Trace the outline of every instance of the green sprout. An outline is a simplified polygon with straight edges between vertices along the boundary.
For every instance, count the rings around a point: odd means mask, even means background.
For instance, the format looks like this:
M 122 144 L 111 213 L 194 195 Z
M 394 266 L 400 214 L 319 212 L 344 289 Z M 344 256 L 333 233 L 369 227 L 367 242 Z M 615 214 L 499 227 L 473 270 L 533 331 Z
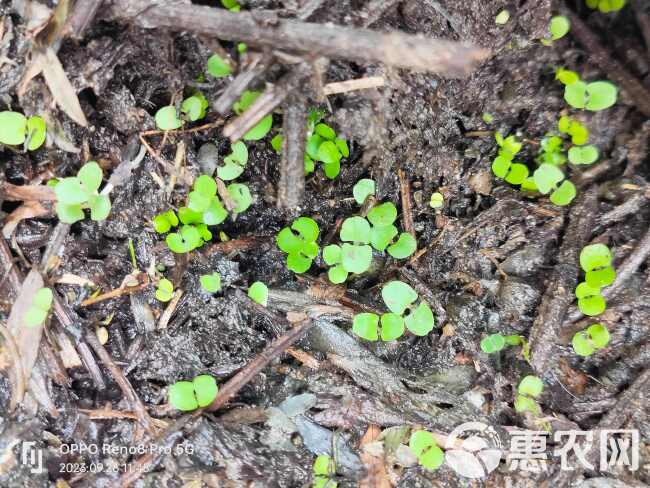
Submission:
M 444 196 L 439 192 L 435 192 L 431 194 L 430 203 L 430 207 L 436 209 L 442 208 L 444 205 Z
M 265 137 L 272 127 L 273 119 L 272 114 L 267 114 L 262 120 L 243 136 L 243 140 L 259 140 Z M 249 108 L 262 93 L 258 91 L 247 91 L 249 90 L 243 92 L 238 102 L 233 105 L 233 109 L 236 114 L 239 115 Z
M 97 162 L 91 161 L 82 166 L 76 177 L 68 177 L 59 180 L 54 188 L 57 201 L 55 208 L 60 221 L 68 224 L 72 224 L 84 218 L 83 208 L 89 208 L 92 221 L 104 221 L 110 213 L 111 203 L 107 195 L 100 195 L 97 191 L 102 182 L 103 174 Z
M 514 405 L 517 412 L 522 413 L 527 411 L 535 415 L 541 414 L 541 410 L 536 400 L 541 394 L 543 390 L 543 383 L 537 376 L 529 375 L 522 379 L 518 386 Z
M 221 0 L 222 5 L 227 9 L 232 12 L 239 12 L 241 8 L 240 4 L 235 0 Z
M 2 111 L 0 114 L 0 144 L 15 146 L 25 144 L 25 149 L 32 151 L 37 149 L 44 143 L 46 136 L 46 125 L 44 120 L 39 116 L 32 116 L 27 118 L 21 113 L 9 111 Z
M 169 231 L 172 227 L 176 227 L 179 222 L 178 218 L 173 210 L 169 210 L 155 216 L 152 221 L 153 222 L 154 230 L 158 233 L 165 233 Z
M 568 85 L 580 81 L 580 76 L 575 72 L 561 67 L 556 70 L 556 76 L 555 78 L 563 84 Z
M 307 217 L 300 217 L 293 221 L 292 226 L 283 228 L 276 236 L 276 243 L 281 250 L 288 254 L 287 259 L 287 268 L 296 273 L 304 273 L 310 268 L 314 258 L 318 255 L 319 246 L 316 241 L 318 240 L 319 230 L 317 223 L 312 219 Z
M 562 116 L 558 121 L 558 129 L 561 133 L 568 134 L 571 138 L 571 142 L 578 146 L 582 146 L 588 142 L 589 134 L 587 127 L 586 127 L 578 121 L 567 116 Z
M 231 74 L 232 70 L 229 64 L 221 57 L 215 53 L 208 59 L 207 64 L 207 73 L 216 78 L 220 78 L 225 77 Z
M 553 16 L 549 24 L 549 31 L 551 36 L 551 40 L 554 41 L 559 39 L 565 36 L 569 32 L 570 28 L 570 22 L 567 17 L 561 16 Z
M 494 120 L 494 116 L 492 114 L 485 112 L 484 112 L 481 117 L 483 121 L 487 124 L 491 124 Z
M 179 381 L 173 384 L 169 388 L 169 403 L 177 409 L 181 411 L 191 411 L 209 406 L 214 400 L 218 392 L 218 387 L 214 378 L 209 375 L 199 375 L 191 381 Z
M 601 294 L 599 287 L 591 287 L 586 282 L 582 282 L 576 287 L 575 294 L 578 299 L 578 307 L 583 314 L 589 316 L 595 316 L 601 314 L 606 308 L 606 303 L 605 299 Z
M 182 126 L 183 122 L 178 116 L 177 111 L 175 106 L 169 105 L 161 108 L 156 112 L 155 117 L 155 121 L 158 129 L 165 131 L 178 129 Z
M 586 4 L 589 8 L 594 9 L 598 9 L 600 12 L 605 13 L 616 12 L 620 10 L 625 6 L 626 2 L 625 0 L 586 0 Z
M 505 25 L 508 21 L 510 18 L 510 12 L 505 9 L 500 12 L 499 12 L 495 18 L 495 23 L 498 25 Z
M 375 195 L 375 181 L 372 179 L 361 179 L 354 185 L 353 190 L 353 195 L 355 200 L 359 205 L 363 205 L 368 196 Z
M 495 132 L 495 138 L 497 143 L 500 148 L 497 156 L 492 163 L 492 171 L 498 177 L 503 179 L 512 184 L 520 184 L 528 175 L 528 169 L 525 165 L 518 163 L 513 163 L 513 159 L 517 153 L 521 150 L 522 146 L 521 142 L 513 135 L 503 138 L 499 132 Z
M 609 333 L 606 327 L 601 324 L 597 323 L 590 326 L 585 330 L 575 334 L 572 340 L 572 345 L 575 352 L 581 356 L 589 356 L 599 349 L 606 347 L 610 339 Z
M 230 154 L 224 158 L 224 166 L 217 168 L 217 174 L 219 178 L 225 181 L 233 180 L 242 174 L 247 163 L 249 154 L 246 146 L 242 141 L 238 141 L 231 145 L 231 154 Z
M 268 288 L 263 282 L 257 281 L 249 286 L 248 292 L 248 296 L 255 302 L 261 305 L 266 307 L 268 303 Z
M 235 204 L 235 206 L 232 211 L 235 215 L 241 213 L 245 211 L 249 208 L 253 201 L 253 199 L 249 189 L 245 184 L 237 183 L 233 183 L 227 186 L 228 194 Z
M 31 305 L 24 317 L 24 322 L 27 327 L 35 327 L 44 323 L 49 313 L 53 299 L 53 294 L 50 288 L 43 287 L 37 290 L 33 297 Z
M 375 313 L 361 313 L 354 316 L 352 332 L 368 341 L 377 341 L 380 335 L 383 341 L 391 341 L 397 339 L 403 335 L 406 328 L 416 336 L 426 336 L 433 328 L 435 323 L 432 311 L 426 302 L 421 301 L 417 306 L 413 306 L 418 299 L 417 293 L 407 284 L 400 281 L 392 281 L 383 286 L 381 294 L 383 299 L 390 312 L 382 314 L 381 318 Z M 407 310 L 409 315 L 404 315 Z M 381 331 L 378 329 L 381 323 Z
M 209 104 L 204 95 L 199 92 L 187 98 L 182 102 L 180 110 L 188 121 L 193 122 L 204 118 Z
M 174 290 L 173 285 L 168 279 L 163 278 L 159 282 L 156 290 L 155 295 L 158 300 L 162 302 L 169 302 L 173 297 Z
M 191 225 L 183 225 L 178 232 L 168 234 L 166 238 L 166 242 L 170 250 L 175 253 L 180 254 L 187 253 L 201 246 L 203 242 L 201 235 L 196 227 Z
M 200 281 L 201 287 L 207 292 L 211 294 L 217 292 L 221 290 L 221 276 L 218 272 L 214 272 L 210 274 L 200 275 Z
M 616 273 L 612 265 L 613 256 L 609 248 L 605 245 L 601 243 L 585 246 L 580 253 L 580 264 L 585 274 L 585 282 L 580 283 L 575 290 L 575 294 L 578 299 L 578 307 L 583 314 L 590 316 L 600 315 L 606 308 L 606 302 L 601 293 L 601 288 L 609 285 L 613 283 L 616 277 Z
M 275 151 L 277 154 L 281 154 L 283 142 L 283 137 L 282 135 L 278 133 L 272 138 L 270 142 L 272 147 Z
M 597 161 L 599 156 L 598 149 L 590 144 L 586 146 L 579 147 L 577 146 L 571 147 L 568 152 L 568 158 L 571 163 L 577 165 L 588 165 L 593 163 Z
M 432 471 L 437 469 L 444 463 L 444 454 L 442 450 L 437 444 L 433 436 L 429 431 L 419 430 L 412 433 L 409 442 L 409 447 L 412 452 L 417 458 L 420 465 L 427 469 Z
M 332 480 L 336 472 L 336 468 L 333 459 L 327 455 L 318 455 L 313 465 L 313 471 L 314 479 L 313 488 L 337 488 L 338 484 L 337 482 Z
M 606 109 L 614 105 L 617 100 L 617 87 L 608 81 L 599 81 L 587 83 L 583 81 L 577 81 L 565 86 L 564 98 L 566 102 L 574 108 L 585 109 L 592 111 L 598 111 Z
M 487 354 L 491 354 L 499 352 L 507 346 L 515 346 L 522 345 L 522 354 L 525 360 L 529 361 L 529 345 L 523 336 L 517 335 L 512 335 L 504 336 L 501 334 L 495 333 L 497 334 L 492 334 L 483 338 L 480 344 L 481 350 Z
M 576 196 L 576 187 L 568 180 L 564 180 L 564 173 L 558 167 L 551 164 L 542 164 L 536 170 L 533 175 L 533 180 L 536 188 L 540 193 L 545 194 L 552 192 L 550 196 L 551 202 L 557 205 L 562 206 L 568 205 Z

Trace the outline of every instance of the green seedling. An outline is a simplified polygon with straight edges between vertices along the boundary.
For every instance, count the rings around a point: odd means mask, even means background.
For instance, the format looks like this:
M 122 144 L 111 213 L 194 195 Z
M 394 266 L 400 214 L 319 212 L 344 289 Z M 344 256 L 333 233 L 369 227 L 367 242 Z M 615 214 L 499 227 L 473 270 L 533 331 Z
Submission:
M 562 116 L 558 121 L 558 129 L 561 133 L 569 135 L 571 138 L 571 142 L 576 145 L 581 146 L 588 142 L 589 134 L 588 128 L 578 121 L 568 116 Z
M 257 281 L 249 286 L 248 292 L 248 296 L 255 302 L 261 305 L 266 307 L 268 303 L 268 288 L 263 282 Z
M 370 240 L 370 225 L 367 220 L 358 216 L 344 219 L 340 232 L 340 238 L 344 243 L 340 249 L 340 262 L 333 261 L 330 257 L 332 253 L 328 252 L 328 258 L 325 262 L 329 265 L 340 265 L 347 273 L 363 273 L 369 268 L 372 260 L 372 249 L 369 244 Z M 328 246 L 333 251 L 335 247 Z
M 232 211 L 236 215 L 245 211 L 249 208 L 253 201 L 253 199 L 249 189 L 245 184 L 237 183 L 233 183 L 227 186 L 228 194 L 235 204 L 235 206 Z
M 169 231 L 172 227 L 176 227 L 179 223 L 179 220 L 176 214 L 173 210 L 169 210 L 155 216 L 152 221 L 153 222 L 154 230 L 158 233 L 165 233 Z
M 227 9 L 232 12 L 238 12 L 242 9 L 241 8 L 240 4 L 235 0 L 221 0 L 222 5 Z
M 288 254 L 286 263 L 288 268 L 296 273 L 304 273 L 310 268 L 314 258 L 318 255 L 319 247 L 317 241 L 319 234 L 319 229 L 317 224 L 313 219 L 306 217 L 300 217 L 292 223 L 291 227 L 285 227 L 276 235 L 276 243 L 281 250 Z
M 169 302 L 173 297 L 174 291 L 173 284 L 167 279 L 164 278 L 159 281 L 155 294 L 155 295 L 158 300 L 162 302 Z
M 272 114 L 268 114 L 255 126 L 243 136 L 243 140 L 259 140 L 265 137 L 272 128 L 273 120 Z M 233 110 L 238 116 L 249 108 L 261 94 L 261 92 L 255 91 L 244 91 L 239 100 L 233 106 Z
M 577 146 L 571 147 L 568 152 L 568 158 L 571 163 L 577 165 L 588 165 L 592 164 L 598 160 L 599 155 L 598 150 L 595 146 L 588 145 L 579 147 Z
M 246 146 L 242 141 L 238 141 L 231 145 L 231 154 L 230 154 L 224 158 L 224 166 L 217 168 L 217 176 L 221 179 L 225 181 L 233 180 L 241 175 L 243 172 L 247 163 L 249 154 Z
M 505 25 L 508 21 L 510 18 L 510 13 L 509 11 L 504 9 L 500 12 L 499 12 L 495 18 L 495 23 L 498 25 Z
M 492 114 L 485 112 L 484 112 L 481 117 L 484 123 L 485 122 L 486 124 L 490 124 L 494 121 L 494 117 Z
M 207 73 L 216 78 L 222 78 L 228 76 L 233 72 L 230 66 L 222 57 L 215 53 L 208 59 L 207 64 Z
M 327 455 L 318 455 L 313 465 L 313 475 L 314 479 L 313 488 L 337 488 L 338 483 L 332 479 L 335 475 L 336 469 L 333 458 Z
M 565 85 L 569 85 L 578 81 L 580 81 L 580 76 L 575 72 L 561 67 L 556 70 L 556 79 Z
M 591 287 L 586 282 L 582 282 L 576 287 L 575 294 L 578 300 L 578 307 L 583 314 L 589 316 L 596 316 L 602 313 L 606 308 L 606 303 L 605 299 L 601 294 L 599 287 Z
M 194 378 L 192 382 L 188 381 L 178 381 L 169 387 L 169 403 L 178 410 L 185 411 L 191 411 L 209 406 L 214 400 L 218 392 L 218 387 L 214 378 L 209 375 L 201 375 Z
M 499 352 L 507 346 L 515 346 L 522 345 L 522 354 L 525 360 L 529 361 L 529 346 L 525 338 L 519 335 L 512 335 L 504 336 L 498 333 L 487 336 L 483 338 L 480 344 L 481 350 L 487 354 L 491 354 Z
M 200 276 L 200 283 L 202 288 L 207 292 L 211 294 L 217 292 L 221 290 L 221 275 L 217 272 L 213 272 L 213 273 Z
M 359 205 L 363 205 L 367 198 L 375 195 L 375 181 L 372 179 L 361 179 L 354 185 L 353 190 L 353 196 L 355 200 Z
M 204 118 L 209 104 L 206 98 L 199 92 L 185 99 L 181 105 L 181 111 L 189 122 L 193 122 Z
M 432 471 L 437 469 L 444 463 L 444 454 L 442 450 L 437 444 L 433 436 L 429 431 L 419 430 L 412 433 L 409 442 L 409 447 L 412 452 L 417 458 L 420 465 L 427 469 Z
M 549 24 L 549 30 L 552 42 L 563 37 L 569 32 L 570 28 L 570 22 L 567 17 L 561 16 L 554 16 L 551 20 Z
M 443 207 L 444 205 L 444 196 L 439 192 L 435 192 L 431 194 L 430 203 L 430 207 L 435 209 L 439 209 Z
M 427 303 L 422 301 L 415 307 L 415 303 L 418 299 L 417 293 L 407 284 L 400 281 L 392 281 L 383 286 L 381 294 L 383 299 L 390 312 L 382 314 L 381 318 L 375 313 L 362 313 L 354 316 L 352 332 L 368 341 L 376 341 L 381 336 L 382 341 L 391 341 L 397 339 L 403 335 L 406 327 L 413 335 L 426 336 L 434 327 L 434 318 L 431 310 Z M 405 315 L 406 310 L 410 313 Z
M 625 6 L 626 2 L 625 0 L 586 0 L 586 4 L 589 8 L 593 9 L 597 9 L 603 13 L 607 13 L 616 12 L 620 10 Z
M 543 383 L 537 376 L 528 375 L 522 379 L 518 386 L 514 405 L 517 412 L 522 413 L 527 411 L 535 415 L 541 415 L 541 409 L 536 401 L 543 391 Z
M 273 149 L 274 149 L 277 154 L 281 154 L 282 150 L 283 141 L 283 137 L 282 135 L 278 133 L 272 138 L 270 142 Z
M 564 98 L 566 102 L 574 108 L 585 109 L 592 111 L 598 111 L 606 109 L 614 105 L 617 100 L 617 87 L 610 82 L 602 81 L 587 83 L 583 81 L 578 81 L 565 86 Z
M 155 121 L 158 129 L 166 131 L 167 130 L 174 130 L 178 129 L 182 126 L 183 122 L 178 116 L 177 111 L 175 106 L 169 105 L 161 108 L 156 112 L 155 117 Z
M 495 132 L 495 139 L 500 149 L 497 156 L 492 163 L 492 171 L 498 177 L 504 179 L 510 183 L 515 184 L 520 184 L 528 175 L 528 169 L 525 165 L 518 163 L 513 163 L 514 156 L 521 150 L 522 146 L 521 142 L 513 135 L 503 138 L 499 132 Z
M 25 149 L 33 151 L 37 149 L 44 143 L 46 136 L 46 125 L 44 120 L 39 116 L 32 116 L 28 118 L 18 112 L 6 111 L 0 112 L 0 144 L 14 146 L 25 145 Z
M 613 283 L 616 277 L 616 273 L 612 265 L 613 256 L 609 248 L 603 244 L 592 244 L 584 247 L 580 254 L 580 264 L 585 274 L 585 282 L 580 283 L 575 291 L 576 296 L 578 299 L 578 307 L 583 314 L 590 316 L 598 315 L 604 311 L 606 307 L 606 302 L 601 293 L 601 288 L 609 285 Z
M 166 238 L 166 243 L 171 251 L 178 254 L 188 253 L 193 250 L 203 245 L 204 242 L 198 229 L 192 225 L 183 225 L 178 232 L 168 234 Z
M 536 188 L 540 193 L 545 194 L 551 193 L 550 198 L 551 202 L 557 205 L 562 206 L 568 205 L 576 197 L 576 187 L 568 180 L 564 180 L 564 173 L 555 165 L 545 163 L 539 166 L 533 175 L 533 180 Z
M 98 221 L 105 220 L 110 213 L 111 203 L 107 195 L 100 195 L 97 190 L 101 184 L 103 176 L 102 170 L 96 162 L 92 161 L 82 166 L 76 177 L 68 177 L 59 180 L 54 188 L 57 201 L 55 208 L 60 221 L 68 224 L 72 224 L 84 218 L 83 208 L 89 208 L 92 221 Z
M 33 298 L 31 306 L 27 311 L 24 317 L 24 324 L 28 327 L 35 327 L 43 324 L 47 318 L 53 301 L 53 294 L 51 289 L 45 287 L 37 290 Z
M 575 352 L 581 356 L 589 356 L 599 349 L 606 347 L 609 343 L 610 337 L 609 333 L 606 327 L 601 324 L 597 323 L 590 326 L 585 330 L 575 334 L 572 340 L 572 345 Z
M 244 43 L 238 43 L 237 46 L 237 50 L 240 54 L 244 54 L 247 50 L 247 45 Z

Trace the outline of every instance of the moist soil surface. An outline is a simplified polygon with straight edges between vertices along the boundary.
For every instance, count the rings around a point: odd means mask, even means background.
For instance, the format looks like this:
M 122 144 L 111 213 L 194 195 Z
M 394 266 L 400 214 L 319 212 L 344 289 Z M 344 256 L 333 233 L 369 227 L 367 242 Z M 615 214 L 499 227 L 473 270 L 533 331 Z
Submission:
M 328 453 L 336 463 L 329 487 L 514 486 L 644 487 L 650 480 L 648 387 L 650 299 L 646 234 L 650 223 L 648 138 L 650 126 L 631 93 L 620 89 L 616 105 L 598 112 L 570 108 L 554 70 L 566 66 L 588 81 L 612 79 L 589 45 L 580 44 L 571 33 L 547 47 L 541 41 L 560 6 L 550 1 L 325 1 L 306 20 L 360 28 L 370 12 L 382 13 L 369 28 L 460 41 L 489 49 L 491 54 L 464 80 L 342 59 L 328 60 L 251 45 L 240 54 L 235 43 L 190 33 L 140 27 L 138 22 L 115 18 L 106 0 L 80 37 L 65 32 L 52 42 L 40 31 L 58 2 L 0 1 L 0 102 L 2 109 L 42 115 L 48 124 L 48 142 L 35 152 L 0 146 L 0 209 L 4 258 L 0 260 L 0 322 L 4 331 L 0 349 L 0 487 L 127 486 L 176 487 L 300 487 L 312 485 L 315 456 Z M 231 148 L 221 129 L 236 115 L 216 113 L 213 104 L 253 55 L 265 49 L 274 62 L 248 86 L 261 91 L 303 65 L 310 76 L 273 113 L 273 130 L 262 140 L 246 142 L 250 159 L 238 181 L 247 184 L 254 200 L 250 208 L 212 228 L 213 240 L 187 254 L 173 254 L 151 224 L 157 213 L 185 206 L 192 179 L 219 166 Z M 320 255 L 305 274 L 291 272 L 274 236 L 298 216 L 311 216 L 320 226 L 319 246 L 337 243 L 341 220 L 366 211 L 352 197 L 352 187 L 362 177 L 376 180 L 376 201 L 396 204 L 400 231 L 412 225 L 419 251 L 404 261 L 376 251 L 370 270 L 333 286 Z M 600 157 L 590 166 L 563 166 L 578 192 L 570 206 L 556 206 L 544 195 L 525 193 L 493 175 L 491 165 L 499 150 L 493 134 L 514 135 L 524 144 L 516 159 L 534 171 L 541 142 L 564 113 L 585 124 Z M 292 102 L 323 110 L 323 120 L 350 144 L 337 179 L 326 179 L 321 166 L 305 178 L 305 191 L 299 208 L 277 208 L 282 159 L 270 144 Z M 49 179 L 73 176 L 89 159 L 99 162 L 106 183 L 120 165 L 135 163 L 110 193 L 112 208 L 107 220 L 59 224 L 52 200 L 10 198 L 7 185 L 45 185 Z M 579 1 L 568 4 L 608 52 L 646 91 L 650 89 L 650 50 L 644 1 L 605 15 Z M 393 279 L 408 282 L 433 309 L 436 327 L 425 337 L 408 333 L 393 342 L 367 342 L 352 333 L 352 315 L 366 311 L 386 312 L 380 289 Z M 257 358 L 274 339 L 307 322 L 310 328 L 289 350 L 276 355 L 219 410 L 191 416 L 168 404 L 168 386 L 207 373 L 221 386 Z M 637 443 L 638 468 L 594 466 L 564 472 L 553 450 L 563 444 L 557 432 L 585 431 L 597 438 L 604 429 L 630 430 Z M 603 243 L 611 248 L 615 270 L 640 256 L 599 317 L 585 318 L 577 311 L 573 288 L 585 278 L 577 258 L 584 245 Z M 443 444 L 455 427 L 468 421 L 488 424 L 504 448 L 500 464 L 487 476 L 470 477 L 449 459 L 452 451 L 477 461 L 471 450 Z M 25 277 L 37 268 L 63 308 L 53 312 L 33 345 L 8 325 Z M 58 56 L 89 124 L 83 128 L 62 111 L 43 76 L 27 76 L 38 49 L 51 49 Z M 156 130 L 154 116 L 160 107 L 178 102 L 199 89 L 211 105 L 205 118 L 170 133 L 140 134 Z M 423 468 L 407 447 L 411 428 L 433 431 L 449 458 L 437 471 Z M 511 438 L 522 429 L 542 432 L 547 464 L 513 467 Z M 609 329 L 610 343 L 586 358 L 570 347 L 573 334 L 597 322 Z M 516 386 L 527 374 L 539 377 L 545 384 L 537 413 L 515 411 Z M 249 0 L 241 9 L 284 18 L 296 18 L 301 1 Z M 321 97 L 323 84 L 373 76 L 383 77 L 384 86 Z M 488 355 L 479 346 L 485 335 L 521 335 L 532 350 L 516 345 Z M 215 51 L 230 60 L 235 73 L 219 79 L 205 74 L 207 60 Z M 270 288 L 267 308 L 251 302 L 245 291 L 257 280 Z M 164 303 L 155 298 L 157 279 L 171 279 L 180 298 Z M 39 471 L 20 457 L 25 441 L 42 450 L 44 468 Z M 200 286 L 199 276 L 217 271 L 221 276 L 221 291 L 210 295 Z M 18 367 L 26 347 L 37 356 L 30 372 Z M 442 193 L 444 204 L 435 210 L 429 203 L 432 192 Z M 122 288 L 114 297 L 88 304 L 87 299 Z M 494 22 L 504 8 L 511 15 L 504 25 Z M 156 446 L 150 460 L 142 446 Z M 217 1 L 188 3 L 221 7 Z M 600 460 L 596 445 L 587 455 Z

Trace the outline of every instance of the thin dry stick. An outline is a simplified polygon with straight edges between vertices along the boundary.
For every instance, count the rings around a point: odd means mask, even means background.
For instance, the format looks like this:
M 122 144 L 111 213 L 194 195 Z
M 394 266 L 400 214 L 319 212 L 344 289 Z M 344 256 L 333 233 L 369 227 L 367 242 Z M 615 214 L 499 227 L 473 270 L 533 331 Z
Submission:
M 582 20 L 574 13 L 570 10 L 565 8 L 563 12 L 569 19 L 571 23 L 571 33 L 589 52 L 589 57 L 605 71 L 609 78 L 625 90 L 634 101 L 636 108 L 646 116 L 650 118 L 650 94 L 642 84 L 621 64 L 610 56 L 608 52 L 603 48 L 598 39 Z
M 386 83 L 385 77 L 379 76 L 375 76 L 373 77 L 366 77 L 357 79 L 353 79 L 340 82 L 334 82 L 326 84 L 323 88 L 323 95 L 331 95 L 366 89 L 383 87 Z
M 252 361 L 245 367 L 228 381 L 220 390 L 216 398 L 207 408 L 208 412 L 217 410 L 223 406 L 233 397 L 238 393 L 241 388 L 245 385 L 274 359 L 284 352 L 289 347 L 299 340 L 313 324 L 312 320 L 306 319 L 302 324 L 289 330 L 287 333 L 275 340 Z
M 11 355 L 13 360 L 14 365 L 15 387 L 12 391 L 10 403 L 8 410 L 9 412 L 13 412 L 16 406 L 23 398 L 25 391 L 25 378 L 22 363 L 20 356 L 18 347 L 14 339 L 12 334 L 3 323 L 0 323 L 0 330 L 5 340 L 5 346 Z
M 300 67 L 287 74 L 274 85 L 269 88 L 257 98 L 247 110 L 225 126 L 223 130 L 223 135 L 230 138 L 233 142 L 238 140 L 242 137 L 268 114 L 283 102 L 289 94 L 296 90 L 301 82 L 307 76 L 306 67 Z
M 412 213 L 412 203 L 410 189 L 410 183 L 405 173 L 401 168 L 398 172 L 400 182 L 400 186 L 402 207 L 402 218 L 404 229 L 415 238 L 416 238 Z
M 277 203 L 278 208 L 296 209 L 302 201 L 305 187 L 304 157 L 306 138 L 307 107 L 303 98 L 292 97 L 285 107 L 283 125 L 284 133 Z
M 136 286 L 129 286 L 115 289 L 97 296 L 88 298 L 80 303 L 80 307 L 85 307 L 110 299 L 126 295 L 129 295 L 138 291 L 140 291 L 149 286 L 149 281 Z
M 314 56 L 354 60 L 362 62 L 378 62 L 393 66 L 432 72 L 449 76 L 467 76 L 479 62 L 486 59 L 490 54 L 489 50 L 450 41 L 433 39 L 397 32 L 386 33 L 327 24 L 310 23 L 297 20 L 281 19 L 271 14 L 265 19 L 261 13 L 241 12 L 235 13 L 206 6 L 163 3 L 156 3 L 150 0 L 114 0 L 110 14 L 117 18 L 128 19 L 145 28 L 165 28 L 196 33 L 228 40 L 304 53 Z
M 265 72 L 273 62 L 274 58 L 272 54 L 268 53 L 261 54 L 255 53 L 250 63 L 246 66 L 245 70 L 240 72 L 214 103 L 214 107 L 216 111 L 223 115 L 229 112 L 232 106 L 239 98 L 241 94 L 245 91 L 252 81 Z
M 151 130 L 142 132 L 138 135 L 146 137 L 156 135 L 163 135 L 168 132 L 170 135 L 185 134 L 193 133 L 213 129 L 220 126 L 224 123 L 224 119 L 219 119 L 212 122 L 196 127 L 188 129 L 164 130 Z
M 110 372 L 113 377 L 132 408 L 138 417 L 138 421 L 147 431 L 151 432 L 152 426 L 152 420 L 146 410 L 144 405 L 133 388 L 129 381 L 124 375 L 119 367 L 115 363 L 106 349 L 99 341 L 95 332 L 91 331 L 85 334 L 86 341 L 93 349 Z
M 189 186 L 193 183 L 186 175 L 179 174 L 176 170 L 174 166 L 170 163 L 162 159 L 160 155 L 151 147 L 144 137 L 145 136 L 139 135 L 140 140 L 147 150 L 148 153 L 158 161 L 161 166 L 171 175 L 175 176 Z

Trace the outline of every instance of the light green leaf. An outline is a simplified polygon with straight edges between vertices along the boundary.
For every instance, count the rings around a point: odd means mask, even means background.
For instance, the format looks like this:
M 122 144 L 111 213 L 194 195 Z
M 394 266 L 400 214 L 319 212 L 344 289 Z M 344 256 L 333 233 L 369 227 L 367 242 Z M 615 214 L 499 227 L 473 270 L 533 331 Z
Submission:
M 562 16 L 556 16 L 551 19 L 549 26 L 549 30 L 551 34 L 551 40 L 557 40 L 565 36 L 569 32 L 570 26 L 570 21 L 566 17 Z
M 414 253 L 417 248 L 417 241 L 411 234 L 407 233 L 402 233 L 399 237 L 397 242 L 388 247 L 388 253 L 393 257 L 397 259 L 404 259 L 410 256 Z
M 593 163 L 597 161 L 599 155 L 598 151 L 596 147 L 592 145 L 588 145 L 586 146 L 575 146 L 570 148 L 568 152 L 568 156 L 569 160 L 572 164 L 581 165 L 588 165 Z
M 341 240 L 345 242 L 368 243 L 370 240 L 370 226 L 367 220 L 358 216 L 346 218 L 341 226 L 340 235 Z
M 367 218 L 374 226 L 387 226 L 393 224 L 397 217 L 397 210 L 395 206 L 392 202 L 386 202 L 372 208 L 368 213 Z
M 533 178 L 539 192 L 545 194 L 556 188 L 557 184 L 564 179 L 564 175 L 562 171 L 554 165 L 546 164 L 541 164 L 533 174 Z
M 504 337 L 500 334 L 492 334 L 482 339 L 480 346 L 481 350 L 486 353 L 489 354 L 500 351 L 505 347 L 506 341 Z
M 103 221 L 109 216 L 111 208 L 111 203 L 109 197 L 106 195 L 95 195 L 90 198 L 88 203 L 90 208 L 91 214 L 91 219 L 94 221 Z
M 537 398 L 541 395 L 544 386 L 542 381 L 537 377 L 532 375 L 528 375 L 522 379 L 518 386 L 518 392 L 523 395 L 526 395 L 533 398 Z
M 353 195 L 356 201 L 359 205 L 363 205 L 367 197 L 375 194 L 375 181 L 371 179 L 360 179 L 354 186 L 353 189 Z
M 243 212 L 249 208 L 252 203 L 252 197 L 249 188 L 244 184 L 235 183 L 228 185 L 227 190 L 231 198 L 236 204 L 236 207 L 232 210 L 235 214 Z
M 211 404 L 216 397 L 218 392 L 216 381 L 211 375 L 201 375 L 194 378 L 193 382 L 193 387 L 198 405 L 200 408 L 206 407 Z
M 230 75 L 232 71 L 229 65 L 226 61 L 217 54 L 213 54 L 208 60 L 207 65 L 207 72 L 211 75 L 216 78 L 221 78 Z
M 28 150 L 33 151 L 37 149 L 45 142 L 46 136 L 46 124 L 43 118 L 39 116 L 31 116 L 27 121 L 27 135 L 29 138 Z
M 202 288 L 209 293 L 215 293 L 221 290 L 221 275 L 217 272 L 213 272 L 213 273 L 200 276 L 200 283 Z
M 576 189 L 572 182 L 568 180 L 564 180 L 561 184 L 550 196 L 550 200 L 553 204 L 561 206 L 565 206 L 571 203 L 571 202 L 575 197 L 577 193 Z
M 564 97 L 565 101 L 571 106 L 575 108 L 581 109 L 585 108 L 588 99 L 587 90 L 587 84 L 582 81 L 578 81 L 574 83 L 565 86 Z
M 398 339 L 400 337 L 404 334 L 405 328 L 404 319 L 400 315 L 393 313 L 386 313 L 381 316 L 381 339 L 386 342 Z
M 84 219 L 84 213 L 79 204 L 71 204 L 71 205 L 59 202 L 57 202 L 55 206 L 56 212 L 60 222 L 68 224 L 72 224 L 76 222 Z
M 272 128 L 273 121 L 272 114 L 268 114 L 270 115 L 265 116 L 262 120 L 243 136 L 243 140 L 259 140 L 265 137 Z
M 339 163 L 341 158 L 341 154 L 338 148 L 334 142 L 330 141 L 325 141 L 320 144 L 316 158 L 326 164 L 334 164 Z
M 312 259 L 305 257 L 298 253 L 293 253 L 287 255 L 287 268 L 292 271 L 299 274 L 306 272 L 310 268 L 312 263 Z
M 585 106 L 586 109 L 592 111 L 598 111 L 606 109 L 614 105 L 617 100 L 617 87 L 611 83 L 604 81 L 597 81 L 587 84 L 586 89 L 588 100 Z
M 248 295 L 252 300 L 261 305 L 266 307 L 268 303 L 268 288 L 263 282 L 257 281 L 250 285 L 248 291 Z
M 323 259 L 325 263 L 329 266 L 333 266 L 341 262 L 341 248 L 337 245 L 329 245 L 323 248 Z
M 434 318 L 431 310 L 427 303 L 422 302 L 405 318 L 406 326 L 414 335 L 420 336 L 424 336 L 433 330 L 434 324 Z
M 17 112 L 7 111 L 2 111 L 0 114 L 0 144 L 10 145 L 15 146 L 23 144 L 27 135 L 27 120 L 24 115 Z
M 373 226 L 370 233 L 370 243 L 376 250 L 380 251 L 384 251 L 387 246 L 391 243 L 394 237 L 398 234 L 398 229 L 393 225 L 379 227 Z
M 373 313 L 361 313 L 354 316 L 352 332 L 359 336 L 370 341 L 374 341 L 378 340 L 378 331 L 379 317 Z
M 594 269 L 607 267 L 611 265 L 613 257 L 611 251 L 605 244 L 598 243 L 586 246 L 582 249 L 579 258 L 582 269 L 586 272 L 594 270 Z
M 180 128 L 182 125 L 182 120 L 178 118 L 175 107 L 170 105 L 160 108 L 155 115 L 155 119 L 157 127 L 161 130 L 174 130 Z
M 372 261 L 372 248 L 368 245 L 355 245 L 344 243 L 341 248 L 342 252 L 342 265 L 345 270 L 350 273 L 363 273 L 369 268 Z
M 188 381 L 179 381 L 169 387 L 169 403 L 177 409 L 181 411 L 192 411 L 198 409 L 198 403 L 195 396 L 193 383 Z
M 314 242 L 318 239 L 319 233 L 319 229 L 316 221 L 308 217 L 299 217 L 293 221 L 291 228 L 297 232 L 307 242 Z
M 82 187 L 80 179 L 76 177 L 68 177 L 59 180 L 57 184 L 54 188 L 55 194 L 58 202 L 67 205 L 79 205 L 88 201 L 88 195 Z
M 417 293 L 406 283 L 399 281 L 391 281 L 382 287 L 382 297 L 387 307 L 394 313 L 401 315 L 409 305 L 416 301 L 418 297 Z
M 348 273 L 345 269 L 341 263 L 332 267 L 328 271 L 328 277 L 330 281 L 334 284 L 340 284 L 346 281 L 347 277 L 348 277 Z

